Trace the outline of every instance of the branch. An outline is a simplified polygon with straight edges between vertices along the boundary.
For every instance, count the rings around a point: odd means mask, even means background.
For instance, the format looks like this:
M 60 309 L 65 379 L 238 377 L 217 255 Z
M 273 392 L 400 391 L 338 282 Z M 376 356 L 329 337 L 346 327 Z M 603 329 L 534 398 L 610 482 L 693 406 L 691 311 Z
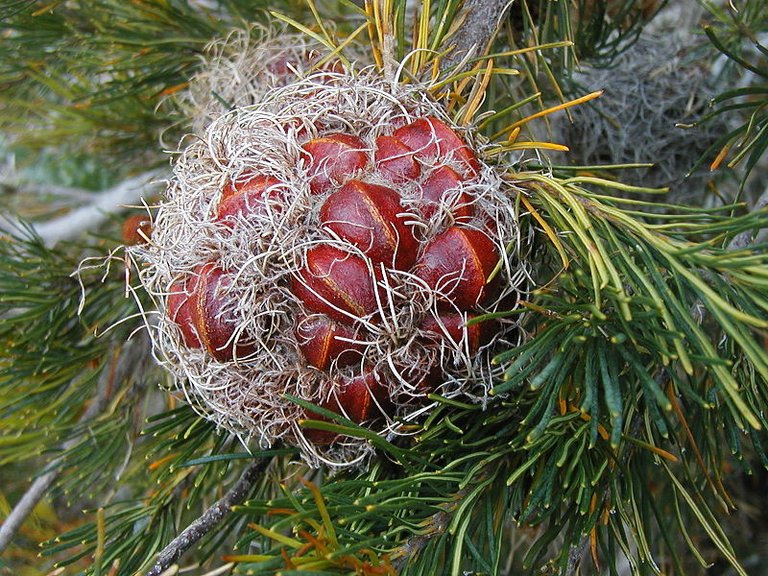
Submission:
M 427 522 L 428 529 L 422 533 L 411 537 L 402 544 L 391 556 L 395 570 L 399 573 L 411 559 L 423 550 L 433 538 L 440 536 L 447 532 L 455 512 L 470 490 L 468 486 L 457 491 L 450 501 L 440 505 L 441 510 L 430 516 Z M 482 472 L 475 478 L 479 481 L 487 477 L 487 472 Z
M 16 505 L 0 527 L 0 553 L 4 552 L 20 529 L 26 519 L 38 503 L 48 491 L 51 486 L 59 474 L 60 469 L 55 469 L 37 478 Z
M 581 539 L 578 545 L 572 546 L 571 547 L 568 554 L 568 559 L 566 569 L 564 576 L 573 576 L 576 572 L 589 545 L 589 535 L 585 535 Z
M 92 203 L 72 211 L 65 215 L 46 222 L 32 225 L 37 233 L 50 248 L 60 241 L 75 238 L 87 230 L 93 230 L 105 222 L 109 214 L 120 210 L 129 205 L 136 205 L 145 197 L 156 193 L 157 183 L 152 181 L 162 175 L 163 171 L 159 170 L 152 170 L 126 180 L 115 186 L 100 193 L 91 193 Z
M 266 468 L 270 460 L 265 458 L 255 461 L 246 468 L 239 480 L 228 492 L 188 526 L 171 542 L 159 553 L 155 565 L 147 572 L 145 576 L 159 576 L 174 563 L 190 548 L 227 516 L 231 511 L 233 506 L 240 504 L 247 498 L 254 483 Z
M 128 342 L 110 367 L 105 367 L 99 381 L 98 388 L 99 392 L 94 400 L 87 408 L 78 421 L 79 425 L 87 423 L 97 417 L 103 412 L 111 398 L 111 393 L 114 383 L 121 381 L 141 365 L 139 358 L 147 350 L 147 343 L 145 339 L 138 338 Z M 0 554 L 7 548 L 39 501 L 44 497 L 56 480 L 63 469 L 55 461 L 51 463 L 51 470 L 36 479 L 18 502 L 0 527 Z M 74 447 L 85 430 L 65 441 L 60 447 L 60 451 L 65 452 Z
M 80 188 L 64 186 L 55 184 L 35 182 L 30 182 L 17 177 L 5 177 L 0 170 L 0 187 L 12 189 L 13 193 L 24 196 L 33 195 L 48 197 L 60 198 L 70 202 L 89 202 L 99 193 L 94 191 L 90 191 Z
M 500 23 L 512 1 L 508 0 L 475 0 L 466 3 L 466 10 L 463 24 L 449 39 L 452 49 L 444 62 L 444 67 L 449 68 L 458 65 L 468 57 L 476 56 L 484 51 L 488 46 L 497 32 Z

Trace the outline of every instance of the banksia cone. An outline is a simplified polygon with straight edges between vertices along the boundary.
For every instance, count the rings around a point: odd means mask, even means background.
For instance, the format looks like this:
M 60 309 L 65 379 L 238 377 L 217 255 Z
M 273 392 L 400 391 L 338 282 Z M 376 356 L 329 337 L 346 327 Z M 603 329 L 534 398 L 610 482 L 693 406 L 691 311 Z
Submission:
M 399 423 L 423 412 L 429 392 L 482 401 L 492 384 L 491 350 L 497 342 L 514 337 L 513 323 L 483 321 L 482 314 L 499 311 L 502 303 L 512 301 L 525 275 L 515 255 L 518 235 L 514 191 L 482 158 L 476 142 L 416 87 L 401 87 L 381 79 L 374 69 L 353 73 L 337 65 L 273 89 L 252 106 L 236 109 L 215 119 L 198 141 L 181 153 L 167 195 L 156 214 L 151 244 L 130 249 L 146 263 L 141 280 L 160 306 L 157 343 L 185 396 L 205 415 L 243 438 L 268 446 L 279 440 L 299 446 L 309 463 L 342 466 L 361 462 L 371 449 L 363 440 L 304 427 L 306 419 L 325 419 L 286 398 L 297 397 L 387 435 L 397 434 Z

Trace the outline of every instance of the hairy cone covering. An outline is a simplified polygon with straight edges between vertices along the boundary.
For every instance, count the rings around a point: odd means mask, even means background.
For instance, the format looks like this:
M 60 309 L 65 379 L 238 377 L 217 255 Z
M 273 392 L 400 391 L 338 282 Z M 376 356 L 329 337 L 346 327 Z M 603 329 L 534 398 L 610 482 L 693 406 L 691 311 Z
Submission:
M 429 409 L 429 392 L 483 401 L 493 377 L 489 351 L 502 339 L 508 347 L 517 336 L 513 321 L 469 322 L 484 313 L 512 309 L 527 275 L 517 256 L 519 241 L 513 188 L 478 157 L 469 134 L 450 122 L 443 110 L 418 89 L 383 80 L 375 70 L 352 71 L 337 65 L 306 75 L 277 55 L 291 81 L 282 78 L 256 102 L 219 116 L 178 157 L 164 201 L 156 208 L 151 243 L 130 248 L 142 265 L 141 281 L 157 302 L 159 313 L 153 327 L 158 356 L 176 376 L 178 387 L 195 409 L 244 440 L 265 447 L 281 442 L 300 447 L 306 462 L 339 467 L 363 463 L 372 449 L 365 440 L 301 426 L 304 419 L 323 419 L 286 398 L 296 396 L 392 438 L 402 424 Z

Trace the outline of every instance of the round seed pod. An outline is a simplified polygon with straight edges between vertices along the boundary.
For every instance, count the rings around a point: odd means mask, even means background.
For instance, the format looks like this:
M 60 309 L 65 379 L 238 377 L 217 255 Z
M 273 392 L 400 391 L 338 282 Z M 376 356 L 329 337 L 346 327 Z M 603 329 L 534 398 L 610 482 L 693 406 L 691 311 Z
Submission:
M 465 354 L 474 355 L 478 354 L 482 347 L 489 344 L 498 329 L 492 321 L 472 322 L 478 315 L 471 312 L 440 311 L 427 316 L 420 325 L 421 337 L 428 347 L 434 347 L 437 351 L 436 359 L 442 359 L 428 369 L 417 372 L 422 376 L 415 382 L 418 388 L 428 393 L 437 388 L 450 371 L 446 369 L 446 360 L 457 359 L 461 364 L 461 359 Z
M 326 370 L 334 363 L 339 367 L 361 362 L 363 357 L 364 344 L 359 341 L 355 330 L 351 327 L 334 321 L 326 315 L 320 314 L 313 314 L 299 319 L 294 333 L 300 350 L 305 360 L 309 365 L 321 370 Z
M 377 167 L 392 183 L 402 183 L 415 180 L 419 177 L 421 170 L 413 151 L 399 139 L 393 136 L 381 136 L 376 139 L 376 149 L 374 159 Z
M 478 315 L 471 313 L 464 314 L 445 311 L 436 316 L 432 315 L 424 319 L 420 326 L 427 339 L 439 344 L 446 343 L 455 348 L 464 348 L 471 354 L 476 353 L 488 340 L 491 333 L 491 328 L 488 322 L 468 323 Z
M 430 116 L 425 116 L 395 130 L 393 135 L 414 152 L 417 158 L 449 160 L 454 162 L 461 166 L 470 176 L 474 176 L 480 169 L 479 163 L 474 153 L 449 126 L 437 118 Z
M 192 317 L 204 348 L 217 360 L 222 362 L 245 357 L 253 352 L 254 346 L 241 342 L 243 335 L 236 333 L 240 323 L 235 313 L 236 302 L 227 291 L 231 284 L 231 277 L 220 267 L 212 263 L 208 263 L 198 270 L 198 278 L 193 295 L 194 309 Z
M 365 422 L 380 417 L 389 411 L 388 388 L 376 371 L 368 367 L 360 374 L 350 377 L 341 377 L 336 383 L 332 401 L 338 405 L 338 411 L 357 423 Z
M 418 246 L 412 227 L 407 224 L 398 193 L 388 187 L 351 180 L 339 190 L 330 195 L 320 209 L 320 221 L 323 226 L 359 249 L 375 263 L 382 263 L 400 270 L 406 270 L 413 264 Z
M 333 395 L 319 406 L 344 416 L 357 424 L 361 424 L 384 417 L 391 409 L 387 388 L 380 380 L 379 376 L 372 368 L 366 367 L 362 373 L 351 377 L 343 376 L 334 382 Z M 339 437 L 332 432 L 319 430 L 307 430 L 307 437 L 317 444 L 329 444 Z M 310 412 L 306 415 L 312 419 L 327 420 L 318 414 Z
M 269 208 L 268 204 L 274 206 L 274 210 L 280 210 L 279 203 L 283 194 L 280 189 L 281 182 L 274 177 L 258 175 L 248 172 L 245 176 L 236 181 L 230 181 L 222 190 L 222 195 L 216 211 L 216 219 L 231 227 L 235 225 L 238 217 L 265 213 Z
M 451 302 L 459 308 L 470 309 L 482 304 L 489 292 L 488 280 L 499 259 L 498 249 L 486 234 L 474 229 L 452 226 L 433 239 L 426 247 L 414 267 L 414 274 L 420 278 L 443 299 Z
M 355 254 L 344 251 L 333 245 L 320 244 L 307 251 L 305 265 L 297 275 L 291 279 L 291 291 L 304 305 L 306 309 L 312 312 L 321 313 L 339 322 L 346 323 L 367 317 L 377 310 L 374 274 L 364 259 Z
M 188 280 L 174 284 L 168 296 L 167 308 L 170 319 L 177 324 L 181 332 L 184 343 L 191 348 L 203 348 L 216 360 L 222 362 L 244 357 L 253 352 L 253 346 L 241 342 L 242 334 L 236 334 L 239 323 L 234 311 L 236 303 L 227 292 L 232 280 L 227 273 L 214 263 L 209 262 L 197 268 Z
M 167 313 L 170 320 L 178 326 L 184 343 L 189 348 L 201 348 L 202 344 L 198 335 L 195 317 L 196 312 L 195 307 L 196 305 L 194 297 L 198 276 L 193 276 L 188 279 L 175 281 L 171 286 L 167 299 Z
M 445 204 L 447 199 L 451 198 L 451 194 L 460 189 L 461 185 L 465 180 L 460 174 L 448 166 L 440 166 L 427 177 L 421 185 L 421 197 L 422 201 L 421 212 L 425 219 L 431 218 L 440 206 Z M 474 215 L 473 198 L 462 190 L 458 195 L 454 195 L 450 205 L 456 222 L 469 222 Z
M 309 156 L 310 190 L 315 194 L 322 194 L 331 189 L 334 184 L 342 184 L 357 171 L 365 167 L 368 162 L 368 155 L 365 144 L 360 138 L 351 135 L 340 133 L 335 133 L 311 140 L 303 145 L 303 149 Z

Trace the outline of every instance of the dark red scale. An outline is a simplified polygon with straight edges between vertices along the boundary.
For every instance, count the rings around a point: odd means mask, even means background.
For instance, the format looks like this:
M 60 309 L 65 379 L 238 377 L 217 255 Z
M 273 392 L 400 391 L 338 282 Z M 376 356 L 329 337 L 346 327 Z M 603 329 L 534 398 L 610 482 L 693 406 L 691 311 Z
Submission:
M 462 347 L 466 344 L 466 350 L 471 354 L 475 354 L 488 338 L 488 322 L 474 323 L 467 323 L 477 316 L 471 313 L 467 313 L 465 323 L 465 315 L 457 312 L 443 312 L 438 317 L 430 316 L 424 319 L 420 326 L 420 330 L 426 334 L 427 338 L 438 343 L 448 339 L 454 347 Z M 466 336 L 466 342 L 462 341 Z
M 446 311 L 440 313 L 438 317 L 430 316 L 424 319 L 419 327 L 423 339 L 427 345 L 440 346 L 448 341 L 451 348 L 459 347 L 471 355 L 475 354 L 481 346 L 489 342 L 493 333 L 492 322 L 468 323 L 478 315 L 471 313 L 464 314 Z M 428 368 L 416 382 L 416 388 L 427 394 L 436 389 L 445 377 L 441 366 L 437 364 Z
M 232 295 L 225 291 L 231 286 L 232 278 L 223 269 L 212 263 L 208 263 L 199 271 L 199 278 L 196 289 L 196 323 L 201 340 L 204 346 L 213 357 L 220 361 L 230 361 L 236 356 L 242 358 L 252 353 L 254 349 L 252 345 L 232 341 L 239 321 L 235 314 L 235 303 Z M 242 334 L 237 337 L 242 338 Z
M 173 283 L 170 288 L 167 301 L 167 313 L 170 319 L 178 325 L 185 345 L 190 348 L 201 348 L 202 344 L 198 336 L 197 329 L 195 325 L 194 316 L 195 308 L 193 296 L 195 292 L 198 276 L 195 275 L 185 280 L 178 280 Z
M 393 136 L 401 141 L 414 152 L 418 158 L 443 160 L 449 158 L 463 165 L 471 177 L 479 172 L 480 165 L 474 153 L 454 131 L 442 121 L 434 117 L 428 116 L 419 118 L 413 122 L 395 130 Z
M 234 312 L 234 302 L 231 295 L 226 292 L 231 283 L 231 277 L 214 263 L 210 262 L 196 268 L 189 280 L 185 283 L 177 283 L 168 298 L 168 315 L 180 328 L 185 345 L 192 348 L 203 348 L 218 361 L 231 361 L 235 356 L 242 358 L 252 353 L 254 349 L 252 345 L 233 341 L 238 322 Z
M 402 183 L 415 180 L 419 177 L 421 170 L 413 151 L 400 140 L 392 136 L 381 136 L 376 139 L 376 150 L 374 156 L 376 166 L 382 173 L 386 177 L 393 183 Z
M 334 321 L 324 314 L 315 314 L 300 318 L 295 329 L 295 335 L 300 350 L 307 364 L 321 370 L 326 370 L 335 362 L 337 367 L 341 367 L 361 361 L 364 344 L 356 342 L 349 342 L 358 338 L 354 328 Z
M 301 300 L 309 311 L 325 314 L 331 318 L 343 323 L 348 323 L 357 318 L 363 318 L 374 312 L 377 308 L 374 279 L 364 259 L 357 255 L 342 250 L 332 245 L 320 244 L 308 250 L 304 267 L 291 281 L 291 290 L 295 296 Z
M 368 155 L 365 144 L 360 138 L 351 135 L 339 133 L 333 133 L 311 140 L 302 146 L 309 157 L 310 191 L 315 194 L 321 194 L 330 190 L 333 186 L 342 184 L 352 177 L 355 172 L 364 168 L 368 163 Z
M 423 217 L 429 220 L 436 212 L 438 207 L 444 200 L 448 193 L 458 188 L 465 179 L 453 169 L 447 166 L 441 166 L 432 172 L 421 185 L 422 199 L 423 203 L 421 210 Z M 472 196 L 465 192 L 461 192 L 457 197 L 452 207 L 452 212 L 457 222 L 468 222 L 474 216 L 475 212 Z
M 426 282 L 428 286 L 438 292 L 446 299 L 460 308 L 470 309 L 483 302 L 489 291 L 486 282 L 498 262 L 499 256 L 495 244 L 483 233 L 473 229 L 453 226 L 436 236 L 426 247 L 413 268 L 414 274 Z
M 280 187 L 282 183 L 274 177 L 258 175 L 248 173 L 236 182 L 229 182 L 222 190 L 222 196 L 216 211 L 216 219 L 231 227 L 235 224 L 239 215 L 265 214 L 268 209 L 267 204 L 272 203 L 275 207 L 279 207 L 279 202 L 284 192 Z
M 407 225 L 398 193 L 387 187 L 351 180 L 340 189 L 329 196 L 320 209 L 320 221 L 323 226 L 333 232 L 341 238 L 357 247 L 375 263 L 381 262 L 387 266 L 402 270 L 409 269 L 415 259 L 418 243 L 414 236 L 412 227 Z
M 335 381 L 334 394 L 319 406 L 344 416 L 358 424 L 366 423 L 381 417 L 392 409 L 386 386 L 381 382 L 377 374 L 372 369 L 368 368 L 361 374 L 350 377 L 342 377 Z M 329 444 L 338 438 L 336 434 L 326 431 L 306 429 L 305 434 L 311 441 L 319 445 Z M 317 414 L 309 412 L 306 417 L 319 420 L 327 420 Z

